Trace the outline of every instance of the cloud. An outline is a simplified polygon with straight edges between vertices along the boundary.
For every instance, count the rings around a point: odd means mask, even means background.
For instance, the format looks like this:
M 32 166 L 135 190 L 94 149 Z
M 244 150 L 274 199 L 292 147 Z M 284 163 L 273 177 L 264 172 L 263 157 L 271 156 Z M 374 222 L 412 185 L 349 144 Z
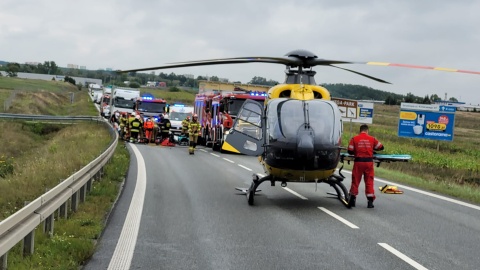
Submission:
M 251 0 L 235 1 L 205 0 L 162 1 L 104 0 L 64 1 L 4 0 L 0 2 L 0 39 L 2 60 L 19 62 L 36 61 L 54 61 L 62 67 L 70 63 L 86 66 L 90 69 L 106 68 L 125 69 L 155 66 L 171 62 L 241 56 L 282 56 L 295 49 L 306 49 L 316 53 L 319 58 L 355 61 L 376 61 L 445 67 L 480 71 L 480 55 L 477 50 L 480 39 L 479 18 L 480 2 L 472 0 L 448 1 L 385 0 L 309 1 L 255 1 Z M 389 67 L 377 67 L 353 65 L 346 67 L 391 81 L 394 85 L 385 85 L 339 70 L 316 66 L 317 82 L 359 84 L 402 94 L 409 92 L 419 95 L 435 93 L 443 97 L 444 93 L 476 104 L 480 103 L 478 92 L 479 75 L 463 74 Z M 169 73 L 203 75 L 214 75 L 236 81 L 247 82 L 256 75 L 279 81 L 284 79 L 284 67 L 266 64 L 243 64 L 187 68 L 163 71 Z

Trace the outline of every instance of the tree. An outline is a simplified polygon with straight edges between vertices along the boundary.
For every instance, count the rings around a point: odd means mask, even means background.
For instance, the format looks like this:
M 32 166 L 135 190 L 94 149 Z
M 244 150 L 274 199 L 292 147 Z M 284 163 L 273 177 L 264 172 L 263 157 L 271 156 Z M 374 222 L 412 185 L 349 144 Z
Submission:
M 424 104 L 431 104 L 431 101 L 428 95 L 426 95 L 423 99 L 421 103 Z
M 7 76 L 12 77 L 17 77 L 17 74 L 20 70 L 20 64 L 15 62 L 11 62 L 6 65 L 6 68 Z
M 130 88 L 140 88 L 140 84 L 137 82 L 131 82 L 129 85 Z
M 387 105 L 395 105 L 397 104 L 397 100 L 393 97 L 390 95 L 386 98 L 385 103 Z
M 413 94 L 409 92 L 409 94 L 408 92 L 405 98 L 405 102 L 410 103 L 414 103 L 416 99 L 416 98 Z
M 211 76 L 210 79 L 210 81 L 219 81 L 219 78 L 216 76 Z
M 68 82 L 74 85 L 76 85 L 76 82 L 72 77 L 66 76 L 64 78 L 65 83 L 66 82 Z
M 432 94 L 430 97 L 430 99 L 432 102 L 439 101 L 442 99 L 436 94 Z
M 454 102 L 458 102 L 458 100 L 454 97 L 450 97 L 449 100 L 450 101 Z
M 252 78 L 250 82 L 247 83 L 249 84 L 266 85 L 267 85 L 267 81 L 266 78 L 255 76 L 256 77 Z

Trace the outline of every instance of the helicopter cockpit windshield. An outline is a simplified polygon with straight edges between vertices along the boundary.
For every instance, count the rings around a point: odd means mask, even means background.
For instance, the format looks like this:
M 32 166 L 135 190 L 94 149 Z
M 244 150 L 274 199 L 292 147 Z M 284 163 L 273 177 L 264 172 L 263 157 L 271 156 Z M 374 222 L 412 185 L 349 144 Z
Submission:
M 340 119 L 336 112 L 336 108 L 330 101 L 318 100 L 296 100 L 284 98 L 279 98 L 270 102 L 268 107 L 267 116 L 267 136 L 270 143 L 278 142 L 287 143 L 297 143 L 298 134 L 299 130 L 306 128 L 313 130 L 314 142 L 315 145 L 328 145 L 332 146 L 337 144 L 341 133 Z

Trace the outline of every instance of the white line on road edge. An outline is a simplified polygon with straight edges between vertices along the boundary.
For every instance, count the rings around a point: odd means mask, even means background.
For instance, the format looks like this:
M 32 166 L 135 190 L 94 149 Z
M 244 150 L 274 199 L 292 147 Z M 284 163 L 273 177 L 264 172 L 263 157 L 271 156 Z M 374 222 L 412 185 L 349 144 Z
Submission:
M 249 171 L 251 171 L 253 170 L 249 168 L 240 164 L 237 165 Z
M 137 239 L 143 208 L 146 186 L 146 166 L 143 157 L 136 146 L 134 144 L 130 144 L 137 160 L 137 179 L 135 188 L 126 218 L 118 241 L 113 255 L 110 261 L 108 269 L 129 269 L 130 267 Z
M 230 163 L 234 163 L 235 162 L 226 158 L 223 158 L 224 160 L 230 162 Z
M 292 190 L 287 187 L 281 187 L 285 190 L 298 197 L 302 199 L 303 200 L 307 200 L 309 199 Z
M 428 270 L 428 269 L 419 264 L 405 255 L 389 245 L 385 243 L 377 243 L 381 246 L 390 252 L 398 257 L 412 266 L 416 269 L 421 270 Z
M 450 198 L 432 193 L 428 192 L 418 189 L 402 185 L 392 182 L 377 178 L 375 178 L 375 181 L 377 181 L 390 185 L 395 185 L 403 189 L 412 191 L 432 197 L 442 200 L 468 207 L 473 209 L 480 210 L 480 206 L 475 205 L 464 202 Z M 349 171 L 344 171 L 346 172 L 350 174 L 352 173 Z
M 340 221 L 346 225 L 353 229 L 359 229 L 359 227 L 350 222 L 334 213 L 330 211 L 323 207 L 318 207 L 318 209 L 319 209 L 331 216 Z
M 221 157 L 218 155 L 213 153 L 209 153 L 212 155 L 216 157 Z

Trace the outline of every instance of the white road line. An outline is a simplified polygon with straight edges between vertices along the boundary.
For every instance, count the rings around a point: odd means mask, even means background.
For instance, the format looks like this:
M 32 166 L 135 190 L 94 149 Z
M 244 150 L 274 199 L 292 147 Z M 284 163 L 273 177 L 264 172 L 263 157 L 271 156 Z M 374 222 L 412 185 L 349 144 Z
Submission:
M 204 152 L 209 152 L 203 149 L 197 149 Z
M 221 157 L 218 155 L 213 153 L 209 153 L 212 155 L 216 157 Z
M 298 197 L 302 199 L 303 200 L 307 200 L 309 199 L 292 190 L 287 187 L 281 187 L 285 190 Z
M 122 230 L 113 255 L 110 261 L 108 269 L 129 269 L 130 267 L 137 239 L 143 208 L 146 188 L 146 168 L 143 156 L 141 154 L 138 149 L 134 144 L 130 144 L 137 160 L 137 179 L 135 188 L 129 208 Z
M 423 270 L 429 270 L 410 258 L 405 255 L 389 245 L 385 243 L 377 243 L 381 246 L 390 252 L 409 264 L 416 269 Z
M 249 171 L 251 171 L 253 170 L 249 168 L 240 164 L 237 165 Z
M 224 160 L 230 162 L 231 163 L 235 163 L 235 162 L 226 158 L 223 158 Z
M 334 213 L 330 211 L 323 207 L 318 207 L 318 209 L 319 209 L 331 216 L 340 221 L 346 225 L 353 229 L 359 229 L 359 227 L 350 222 Z
M 391 185 L 395 185 L 403 189 L 408 190 L 415 192 L 432 197 L 453 203 L 471 208 L 476 210 L 480 210 L 480 206 L 472 204 L 457 200 L 443 196 L 435 194 L 418 189 L 402 185 L 392 182 L 377 178 L 375 178 L 375 181 L 381 182 L 385 184 Z M 342 169 L 342 173 L 345 172 L 351 174 L 351 172 L 349 171 L 343 171 Z

